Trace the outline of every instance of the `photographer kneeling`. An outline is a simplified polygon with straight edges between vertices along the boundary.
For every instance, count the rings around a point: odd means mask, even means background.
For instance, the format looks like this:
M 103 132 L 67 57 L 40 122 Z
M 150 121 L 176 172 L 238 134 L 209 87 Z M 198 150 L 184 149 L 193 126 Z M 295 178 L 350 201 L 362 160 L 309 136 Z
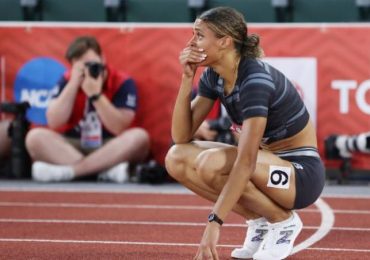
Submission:
M 99 179 L 117 182 L 125 182 L 128 178 L 128 167 L 130 162 L 139 162 L 145 160 L 149 152 L 149 136 L 143 128 L 130 128 L 135 116 L 137 101 L 137 93 L 135 83 L 127 74 L 119 72 L 105 63 L 99 43 L 94 37 L 83 36 L 73 40 L 66 53 L 66 58 L 73 67 L 63 77 L 59 83 L 59 92 L 49 105 L 47 111 L 48 128 L 36 128 L 31 130 L 26 137 L 26 145 L 30 155 L 34 161 L 32 168 L 32 176 L 34 180 L 43 182 L 62 181 L 67 181 L 80 177 L 98 173 Z

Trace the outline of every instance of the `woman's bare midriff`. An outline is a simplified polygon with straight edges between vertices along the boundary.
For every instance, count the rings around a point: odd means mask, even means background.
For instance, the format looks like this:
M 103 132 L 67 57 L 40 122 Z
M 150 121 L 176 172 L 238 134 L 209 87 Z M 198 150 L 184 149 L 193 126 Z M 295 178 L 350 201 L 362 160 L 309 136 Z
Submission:
M 263 150 L 267 150 L 272 152 L 276 152 L 288 150 L 297 148 L 302 147 L 317 147 L 317 142 L 315 129 L 311 121 L 309 121 L 305 127 L 305 128 L 300 131 L 300 132 L 293 136 L 282 140 L 277 141 L 268 145 L 262 144 L 261 143 L 261 147 Z

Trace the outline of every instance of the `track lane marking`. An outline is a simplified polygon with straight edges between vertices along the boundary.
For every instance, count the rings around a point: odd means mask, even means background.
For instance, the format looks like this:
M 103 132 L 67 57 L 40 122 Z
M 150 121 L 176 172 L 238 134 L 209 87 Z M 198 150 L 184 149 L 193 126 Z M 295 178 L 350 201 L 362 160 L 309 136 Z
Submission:
M 307 239 L 294 247 L 293 249 L 292 254 L 294 254 L 309 247 L 322 239 L 331 231 L 334 225 L 335 219 L 334 213 L 328 204 L 320 198 L 315 202 L 315 204 L 320 211 L 321 213 L 321 223 L 319 227 L 316 232 Z
M 47 243 L 64 243 L 87 244 L 98 244 L 121 245 L 142 245 L 147 246 L 145 245 L 152 246 L 174 246 L 178 247 L 180 246 L 195 247 L 199 247 L 199 243 L 169 243 L 151 242 L 129 241 L 125 241 L 93 240 L 73 240 L 51 239 L 30 239 L 8 238 L 0 238 L 0 242 L 17 242 L 24 243 L 22 242 Z M 370 249 L 361 249 L 339 248 L 308 248 L 305 250 L 331 251 L 358 252 L 362 252 L 366 253 L 370 252 Z M 240 247 L 240 245 L 219 244 L 217 247 L 231 248 Z
M 334 222 L 334 215 L 330 208 L 325 202 L 320 199 L 318 199 L 315 203 L 316 207 L 317 206 L 321 213 L 322 220 L 321 224 L 315 233 L 312 235 L 310 237 L 293 248 L 292 254 L 294 254 L 309 247 L 320 240 L 327 235 L 333 226 Z M 179 225 L 179 222 L 175 224 Z
M 178 222 L 156 221 L 126 221 L 104 220 L 87 220 L 65 219 L 22 219 L 4 218 L 0 218 L 0 223 L 27 223 L 46 224 L 50 223 L 57 224 L 81 224 L 104 225 L 145 225 L 168 226 L 194 226 L 192 227 L 202 226 L 200 227 L 206 226 L 206 223 L 200 222 Z M 331 231 L 332 230 L 341 231 L 353 231 L 370 232 L 370 228 L 362 228 L 340 227 L 332 227 Z M 245 228 L 248 226 L 245 224 L 236 224 L 231 223 L 227 224 L 224 224 L 223 227 L 238 228 Z M 317 230 L 320 226 L 304 226 L 303 229 L 308 230 Z
M 161 205 L 149 204 L 145 205 L 125 204 L 109 204 L 87 203 L 72 203 L 36 202 L 14 202 L 0 201 L 0 207 L 49 207 L 72 208 L 104 208 L 125 209 L 129 208 L 134 209 L 164 209 L 187 210 L 209 210 L 213 208 L 210 206 L 183 205 Z M 370 210 L 339 210 L 331 209 L 336 214 L 361 214 L 370 215 Z M 321 211 L 318 209 L 302 209 L 297 212 L 309 212 L 316 213 Z
M 135 186 L 135 184 L 124 186 L 117 184 L 112 184 L 107 188 L 99 186 L 91 187 L 93 185 L 100 185 L 102 184 L 92 183 L 89 187 L 83 186 L 79 186 L 73 187 L 73 183 L 69 183 L 58 185 L 48 183 L 48 187 L 46 184 L 39 184 L 33 187 L 27 187 L 28 182 L 26 185 L 22 186 L 22 184 L 17 184 L 17 186 L 0 186 L 0 192 L 20 192 L 25 193 L 29 192 L 58 193 L 80 193 L 84 194 L 88 193 L 93 194 L 143 194 L 166 195 L 170 194 L 179 195 L 187 195 L 194 196 L 195 194 L 189 190 L 180 186 L 173 185 L 168 187 L 164 186 L 165 189 L 154 188 L 150 185 L 140 184 L 139 186 Z M 328 194 L 322 194 L 321 198 L 338 198 L 361 199 L 370 199 L 370 194 L 353 194 L 333 193 Z M 142 188 L 138 193 L 138 187 Z
M 160 205 L 150 204 L 146 205 L 124 204 L 108 204 L 86 203 L 55 203 L 33 202 L 0 202 L 0 206 L 6 207 L 10 206 L 29 207 L 52 207 L 75 208 L 116 208 L 120 208 L 125 209 L 129 208 L 134 209 L 165 209 L 188 210 L 208 210 L 212 208 L 211 206 L 181 205 L 180 206 L 176 205 Z

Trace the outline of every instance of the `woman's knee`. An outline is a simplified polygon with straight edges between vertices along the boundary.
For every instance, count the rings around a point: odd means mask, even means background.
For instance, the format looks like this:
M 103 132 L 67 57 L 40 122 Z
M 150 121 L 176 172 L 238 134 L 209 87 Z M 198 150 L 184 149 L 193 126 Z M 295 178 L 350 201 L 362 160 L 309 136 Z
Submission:
M 124 131 L 125 132 L 121 135 L 123 136 L 127 136 L 125 135 L 130 134 L 130 139 L 135 141 L 135 144 L 140 146 L 141 147 L 149 147 L 150 145 L 150 137 L 148 133 L 145 129 L 137 127 Z
M 225 165 L 224 161 L 220 158 L 220 154 L 216 150 L 210 149 L 204 151 L 197 156 L 195 163 L 195 167 L 196 171 L 199 176 L 208 186 L 218 190 L 224 186 L 225 179 L 228 175 L 230 169 Z M 225 178 L 222 177 L 223 174 Z
M 38 148 L 41 143 L 45 142 L 45 139 L 48 135 L 50 130 L 45 129 L 41 128 L 34 128 L 29 131 L 26 136 L 25 143 L 27 150 L 31 153 L 36 149 Z
M 167 170 L 170 175 L 178 181 L 183 181 L 186 177 L 186 169 L 187 165 L 186 160 L 186 145 L 180 144 L 178 145 L 173 145 L 169 150 L 165 158 L 165 165 Z
M 243 194 L 243 198 L 249 200 L 255 200 L 256 196 L 255 197 L 256 192 L 260 192 L 256 186 L 253 182 L 252 180 L 249 180 L 245 186 L 244 189 Z

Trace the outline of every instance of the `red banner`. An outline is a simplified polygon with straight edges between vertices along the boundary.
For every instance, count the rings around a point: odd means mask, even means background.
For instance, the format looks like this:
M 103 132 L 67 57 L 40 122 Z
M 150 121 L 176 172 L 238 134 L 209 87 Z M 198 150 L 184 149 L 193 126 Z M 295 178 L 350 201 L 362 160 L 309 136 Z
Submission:
M 171 112 L 181 77 L 181 68 L 178 62 L 178 54 L 192 35 L 191 25 L 178 25 L 165 24 L 160 26 L 147 24 L 141 25 L 122 24 L 118 25 L 90 24 L 32 24 L 20 23 L 16 24 L 2 23 L 0 27 L 0 55 L 4 62 L 5 78 L 0 79 L 6 87 L 5 95 L 8 100 L 13 98 L 12 91 L 15 77 L 20 67 L 32 58 L 42 56 L 54 58 L 67 65 L 63 58 L 67 46 L 78 35 L 93 35 L 99 40 L 103 47 L 105 57 L 110 64 L 132 75 L 138 84 L 140 97 L 139 101 L 138 124 L 147 129 L 151 135 L 154 157 L 162 163 L 171 142 L 170 133 Z M 250 24 L 250 32 L 261 35 L 261 44 L 268 58 L 307 58 L 316 68 L 316 82 L 312 82 L 312 92 L 304 93 L 316 104 L 314 108 L 320 151 L 323 156 L 323 140 L 330 134 L 351 134 L 370 131 L 370 97 L 368 91 L 370 87 L 370 25 L 356 24 L 351 25 L 332 24 L 296 25 Z M 358 168 L 370 168 L 369 160 L 364 156 L 354 157 L 354 166 Z M 314 67 L 309 65 L 310 73 Z

